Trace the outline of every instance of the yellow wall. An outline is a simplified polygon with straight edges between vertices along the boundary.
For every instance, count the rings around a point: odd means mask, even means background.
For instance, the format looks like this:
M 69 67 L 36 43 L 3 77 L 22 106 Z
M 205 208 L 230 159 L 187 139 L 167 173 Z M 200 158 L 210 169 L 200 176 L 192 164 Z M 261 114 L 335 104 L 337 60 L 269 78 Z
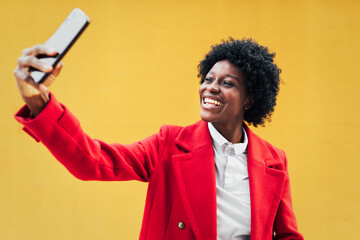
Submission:
M 12 116 L 22 104 L 12 73 L 22 49 L 46 40 L 74 7 L 81 7 L 91 18 L 90 26 L 63 61 L 65 66 L 58 80 L 51 88 L 59 100 L 69 107 L 80 120 L 84 129 L 92 136 L 110 142 L 130 143 L 157 131 L 163 123 L 185 125 L 199 120 L 197 65 L 212 44 L 230 36 L 235 38 L 252 37 L 277 52 L 276 61 L 283 70 L 281 91 L 272 123 L 254 130 L 261 136 L 280 148 L 285 149 L 289 159 L 294 206 L 300 230 L 307 240 L 360 239 L 360 171 L 359 157 L 360 77 L 359 70 L 360 56 L 360 1 L 271 1 L 211 0 L 145 1 L 103 0 L 16 1 L 0 0 L 0 30 L 1 34 L 0 73 L 0 239 L 60 239 L 136 239 L 139 232 L 147 184 L 135 182 L 82 182 L 73 177 L 39 144 L 26 135 Z

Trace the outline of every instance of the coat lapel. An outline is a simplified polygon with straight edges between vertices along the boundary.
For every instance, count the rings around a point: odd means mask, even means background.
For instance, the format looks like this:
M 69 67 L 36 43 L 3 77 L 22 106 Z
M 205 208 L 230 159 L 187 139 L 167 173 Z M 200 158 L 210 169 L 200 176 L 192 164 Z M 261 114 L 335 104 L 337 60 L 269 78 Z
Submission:
M 216 239 L 216 200 L 215 171 L 214 156 L 211 139 L 206 122 L 200 121 L 194 125 L 184 128 L 176 140 L 177 145 L 184 149 L 185 153 L 173 156 L 172 158 L 175 177 L 179 188 L 186 212 L 195 235 L 197 239 Z
M 271 145 L 261 139 L 253 133 L 251 131 L 247 126 L 246 128 L 249 140 L 247 154 L 250 191 L 251 207 L 251 239 L 263 239 L 263 232 L 272 232 L 273 222 L 282 193 L 283 186 L 285 182 L 285 177 L 286 173 L 283 169 L 283 163 L 280 157 Z

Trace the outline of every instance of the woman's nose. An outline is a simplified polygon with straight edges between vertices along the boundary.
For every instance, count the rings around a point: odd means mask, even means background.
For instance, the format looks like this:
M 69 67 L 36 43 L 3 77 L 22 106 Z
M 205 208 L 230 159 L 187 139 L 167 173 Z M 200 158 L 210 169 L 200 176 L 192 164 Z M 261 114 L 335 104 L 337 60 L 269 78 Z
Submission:
M 217 82 L 218 81 L 212 81 L 214 82 L 210 82 L 212 83 L 208 85 L 207 90 L 210 92 L 219 92 L 219 86 Z

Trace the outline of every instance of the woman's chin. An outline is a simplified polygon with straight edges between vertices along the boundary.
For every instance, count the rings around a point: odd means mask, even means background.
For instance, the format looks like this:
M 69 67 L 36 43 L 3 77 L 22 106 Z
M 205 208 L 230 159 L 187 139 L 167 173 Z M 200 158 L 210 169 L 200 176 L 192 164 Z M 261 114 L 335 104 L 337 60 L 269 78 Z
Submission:
M 213 114 L 210 114 L 204 111 L 201 111 L 200 114 L 201 119 L 206 122 L 212 122 L 214 121 L 214 117 Z

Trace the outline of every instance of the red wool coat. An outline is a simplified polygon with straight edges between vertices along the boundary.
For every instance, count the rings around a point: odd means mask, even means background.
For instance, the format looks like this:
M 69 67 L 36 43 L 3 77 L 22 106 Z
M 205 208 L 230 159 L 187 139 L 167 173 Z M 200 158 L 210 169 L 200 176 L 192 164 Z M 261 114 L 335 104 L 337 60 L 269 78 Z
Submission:
M 216 216 L 217 207 L 216 202 L 215 169 L 214 156 L 210 134 L 206 122 L 200 121 L 187 127 L 171 126 L 162 126 L 159 132 L 141 141 L 126 145 L 116 144 L 107 144 L 101 141 L 92 139 L 83 132 L 77 119 L 51 95 L 51 100 L 45 109 L 34 119 L 27 118 L 29 111 L 25 106 L 18 112 L 15 118 L 24 125 L 24 130 L 46 146 L 57 159 L 76 177 L 83 180 L 120 181 L 129 180 L 149 181 L 143 220 L 139 239 L 156 240 L 162 239 L 177 240 L 216 240 L 217 221 Z M 297 229 L 296 222 L 292 207 L 287 162 L 284 152 L 274 147 L 254 134 L 246 127 L 248 138 L 248 166 L 251 206 L 251 240 L 271 240 L 275 232 L 275 239 L 303 239 Z

